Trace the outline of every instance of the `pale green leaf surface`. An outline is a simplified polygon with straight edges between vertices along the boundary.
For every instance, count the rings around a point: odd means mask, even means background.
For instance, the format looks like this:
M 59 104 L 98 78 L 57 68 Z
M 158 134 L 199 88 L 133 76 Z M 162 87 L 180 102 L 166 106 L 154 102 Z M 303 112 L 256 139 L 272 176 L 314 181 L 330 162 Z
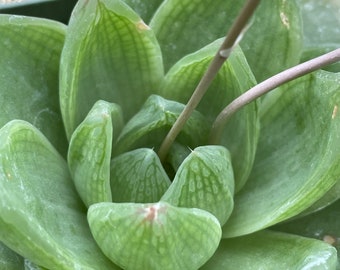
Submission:
M 261 112 L 262 125 L 257 154 L 253 170 L 247 183 L 240 193 L 235 196 L 235 205 L 233 213 L 223 229 L 223 237 L 231 237 L 250 233 L 256 231 L 292 217 L 306 209 L 325 195 L 337 182 L 340 177 L 340 169 L 338 165 L 340 161 L 340 120 L 338 112 L 338 108 L 340 101 L 340 79 L 339 74 L 324 72 L 318 72 L 303 77 L 287 84 L 278 89 L 265 99 Z
M 293 66 L 299 63 L 303 45 L 302 38 L 302 25 L 299 8 L 296 2 L 301 0 L 277 0 L 275 1 L 262 1 L 255 13 L 253 22 L 242 40 L 240 44 L 246 56 L 250 66 L 258 82 L 260 82 L 285 69 Z
M 10 249 L 5 245 L 1 242 L 0 243 L 0 269 L 5 270 L 25 270 L 24 265 L 24 258 Z
M 142 147 L 149 147 L 158 150 L 159 146 L 174 123 L 184 108 L 184 105 L 175 101 L 167 100 L 159 96 L 151 95 L 147 100 L 141 109 L 124 127 L 118 139 L 117 144 L 114 150 L 115 155 L 134 149 Z M 206 144 L 209 133 L 210 123 L 203 115 L 196 111 L 195 111 L 189 119 L 176 140 L 185 145 L 193 148 L 199 145 Z
M 301 10 L 303 25 L 304 25 L 303 32 L 303 37 L 304 45 L 305 49 L 316 46 L 321 46 L 325 44 L 329 44 L 340 43 L 340 31 L 339 27 L 340 21 L 340 2 L 336 0 L 314 1 L 312 0 L 298 0 L 297 3 Z
M 197 50 L 219 38 L 225 36 L 232 23 L 245 1 L 243 0 L 232 0 L 228 1 L 222 0 L 207 1 L 195 0 L 169 0 L 163 2 L 155 14 L 150 23 L 151 28 L 155 31 L 158 40 L 162 49 L 165 69 L 167 70 L 175 63 L 184 56 Z
M 60 56 L 65 36 L 65 25 L 57 22 L 42 19 L 2 14 L 0 18 L 0 106 L 1 110 L 0 117 L 0 127 L 4 125 L 10 120 L 19 119 L 25 120 L 31 123 L 44 133 L 61 154 L 66 155 L 67 149 L 67 142 L 60 113 L 58 93 L 58 86 L 59 66 Z
M 163 202 L 152 204 L 116 203 L 101 203 L 93 205 L 89 208 L 88 215 L 89 224 L 94 237 L 106 256 L 126 270 L 154 270 L 158 269 L 171 270 L 177 269 L 196 270 L 208 260 L 213 254 L 218 246 L 221 235 L 221 229 L 218 220 L 212 215 L 205 211 L 199 209 L 181 208 L 175 207 Z
M 144 21 L 148 23 L 155 12 L 160 5 L 164 0 L 149 0 L 145 1 L 135 0 L 124 0 L 124 2 L 128 4 Z
M 163 69 L 161 51 L 152 30 L 144 23 L 136 13 L 120 0 L 109 0 L 90 1 L 80 0 L 72 14 L 67 33 L 61 60 L 60 93 L 60 100 L 63 117 L 68 139 L 77 126 L 84 118 L 95 102 L 100 99 L 120 104 L 127 120 L 138 111 L 147 97 L 158 89 L 159 84 L 163 78 Z
M 112 195 L 112 202 L 125 202 L 148 203 L 158 202 L 170 185 L 170 180 L 163 168 L 163 167 L 156 153 L 151 149 L 145 148 L 141 148 L 128 152 L 124 153 L 114 158 L 111 163 L 111 170 L 110 174 Z
M 174 206 L 190 208 L 197 208 L 205 210 L 214 215 L 223 226 L 231 214 L 233 207 L 234 183 L 234 179 L 231 161 L 229 152 L 224 146 L 203 146 L 195 148 L 183 162 L 179 168 L 171 185 L 164 195 L 161 200 L 169 203 Z
M 222 110 L 233 100 L 256 84 L 254 77 L 240 48 L 236 47 L 229 59 L 222 67 L 197 108 L 197 110 L 207 117 L 212 122 Z M 235 177 L 235 190 L 239 191 L 246 182 L 253 164 L 257 143 L 259 127 L 257 111 L 257 103 L 251 103 L 234 116 L 225 128 L 221 144 L 227 147 L 231 153 Z M 209 65 L 223 40 L 218 40 L 196 52 L 186 56 L 180 60 L 169 70 L 161 87 L 160 93 L 165 98 L 178 101 L 185 104 L 189 99 Z
M 265 270 L 288 269 L 311 270 L 335 270 L 337 261 L 336 256 L 336 250 L 331 246 L 321 241 L 294 235 L 270 231 L 263 231 L 245 236 L 229 239 L 222 239 L 219 247 L 213 257 L 200 269 L 213 270 L 232 270 L 236 269 L 249 270 L 258 269 Z
M 14 120 L 5 125 L 0 131 L 0 180 L 0 240 L 9 247 L 34 263 L 50 269 L 72 270 L 77 269 L 101 269 L 118 269 L 106 259 L 94 242 L 86 220 L 86 212 L 73 186 L 66 162 L 40 132 L 26 121 Z
M 112 149 L 112 145 L 119 133 L 123 125 L 121 108 L 117 105 L 103 101 L 96 102 L 91 110 L 84 120 L 77 128 L 71 137 L 68 155 L 68 162 L 71 174 L 77 190 L 79 194 L 86 206 L 99 202 L 112 202 L 110 183 L 110 166 Z
M 330 205 L 336 201 L 340 198 L 340 177 L 339 179 L 333 187 L 328 191 L 318 200 L 294 218 L 297 218 L 302 217 L 321 210 L 326 207 Z

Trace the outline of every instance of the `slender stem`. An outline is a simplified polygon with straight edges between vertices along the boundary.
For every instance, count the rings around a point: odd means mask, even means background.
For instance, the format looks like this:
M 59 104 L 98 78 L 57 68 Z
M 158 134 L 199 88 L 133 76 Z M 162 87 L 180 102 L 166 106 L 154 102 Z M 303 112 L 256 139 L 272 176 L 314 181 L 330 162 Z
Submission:
M 207 70 L 201 79 L 193 94 L 182 112 L 174 124 L 165 138 L 158 152 L 158 155 L 161 161 L 164 161 L 169 149 L 182 129 L 194 110 L 197 106 L 206 92 L 209 86 L 217 74 L 222 65 L 226 61 L 230 54 L 234 45 L 237 41 L 238 38 L 244 29 L 250 17 L 251 17 L 260 1 L 261 0 L 248 0 L 236 20 L 233 24 L 224 41 L 209 66 Z
M 242 107 L 274 89 L 283 84 L 321 68 L 330 64 L 340 61 L 340 48 L 303 63 L 288 69 L 266 80 L 255 86 L 231 102 L 228 106 L 224 108 L 218 116 L 213 124 L 212 129 L 210 134 L 209 143 L 214 144 L 218 144 L 222 135 L 223 129 L 226 124 L 233 114 L 242 108 Z

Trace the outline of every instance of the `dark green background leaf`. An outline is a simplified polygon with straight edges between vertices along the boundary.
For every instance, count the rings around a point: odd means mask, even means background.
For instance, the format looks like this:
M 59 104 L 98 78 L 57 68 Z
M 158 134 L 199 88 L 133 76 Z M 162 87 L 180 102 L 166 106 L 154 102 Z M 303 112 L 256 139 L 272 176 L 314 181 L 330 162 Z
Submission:
M 149 22 L 154 13 L 164 0 L 149 0 L 145 1 L 135 0 L 124 0 L 125 4 L 126 3 L 147 23 Z
M 24 258 L 10 249 L 1 242 L 0 243 L 0 269 L 9 270 L 24 270 Z
M 322 1 L 306 0 L 299 0 L 297 2 L 300 7 L 302 16 L 303 26 L 303 41 L 304 45 L 302 57 L 301 61 L 305 61 L 340 47 L 340 1 L 336 0 L 326 0 Z M 340 72 L 340 63 L 336 63 L 324 69 Z
M 23 269 L 28 270 L 49 270 L 45 268 L 37 265 L 26 259 L 24 261 L 24 266 L 25 268 Z

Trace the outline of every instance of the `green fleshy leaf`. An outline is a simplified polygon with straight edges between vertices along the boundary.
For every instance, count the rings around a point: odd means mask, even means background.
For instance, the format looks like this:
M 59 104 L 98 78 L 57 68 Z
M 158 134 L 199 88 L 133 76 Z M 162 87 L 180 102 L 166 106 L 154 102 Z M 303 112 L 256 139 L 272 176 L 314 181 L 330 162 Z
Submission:
M 325 44 L 340 43 L 340 29 L 336 26 L 339 26 L 340 22 L 340 2 L 335 0 L 327 1 L 327 4 L 323 3 L 319 1 L 307 0 L 298 0 L 297 3 L 301 10 L 302 18 L 304 26 L 303 31 L 303 39 L 305 48 L 312 47 L 318 44 Z
M 182 57 L 199 49 L 220 37 L 225 36 L 234 19 L 241 8 L 244 1 L 234 0 L 227 1 L 223 0 L 206 1 L 196 0 L 165 0 L 153 17 L 150 23 L 151 28 L 155 31 L 158 40 L 162 49 L 165 69 L 167 70 Z
M 316 72 L 308 75 L 287 84 L 278 89 L 266 98 L 265 97 L 261 112 L 262 128 L 253 170 L 247 183 L 241 192 L 236 195 L 234 211 L 223 229 L 223 236 L 230 237 L 246 234 L 256 231 L 292 217 L 298 214 L 312 205 L 324 196 L 337 182 L 340 177 L 340 136 L 339 132 L 340 126 L 340 118 L 338 112 L 338 108 L 340 101 L 340 74 L 324 72 Z
M 331 244 L 337 249 L 338 253 L 338 269 L 340 266 L 340 200 L 337 201 L 326 208 L 320 211 L 304 217 L 291 221 L 279 224 L 271 228 L 271 229 L 289 233 L 298 234 L 302 236 L 313 238 L 317 239 L 322 240 Z
M 66 156 L 67 148 L 67 142 L 60 113 L 58 93 L 59 64 L 61 51 L 63 46 L 66 26 L 60 23 L 43 19 L 2 14 L 0 17 L 0 31 L 1 35 L 0 42 L 0 106 L 1 110 L 0 119 L 0 128 L 8 122 L 15 119 L 21 119 L 31 123 L 44 133 L 61 154 Z
M 149 22 L 154 13 L 163 1 L 164 0 L 150 0 L 146 1 L 132 0 L 124 0 L 124 2 L 128 4 L 145 22 Z
M 195 208 L 199 208 L 207 211 L 214 215 L 219 221 L 221 225 L 225 224 L 231 213 L 233 208 L 234 180 L 229 151 L 224 146 L 203 146 L 195 148 L 187 158 L 183 161 L 176 174 L 174 181 L 161 200 L 179 207 Z
M 163 168 L 161 163 L 157 155 L 153 150 L 145 148 L 141 148 L 120 155 L 113 159 L 111 165 L 111 170 L 110 174 L 111 178 L 112 200 L 114 202 L 125 202 L 148 203 L 158 202 L 169 186 L 171 182 Z
M 9 270 L 24 270 L 24 258 L 10 249 L 1 242 L 0 243 L 0 269 Z
M 159 269 L 169 270 L 178 269 L 192 270 L 197 269 L 207 261 L 215 251 L 220 240 L 221 232 L 220 226 L 218 220 L 212 215 L 205 211 L 199 209 L 179 208 L 163 202 L 153 204 L 145 204 L 123 203 L 119 204 L 109 203 L 101 203 L 93 205 L 89 208 L 88 215 L 89 224 L 94 237 L 106 256 L 118 265 L 127 270 L 148 269 L 148 270 Z
M 147 97 L 158 89 L 159 84 L 163 78 L 163 70 L 161 52 L 153 32 L 140 18 L 136 13 L 120 0 L 104 0 L 92 1 L 80 0 L 76 6 L 70 21 L 61 60 L 60 101 L 66 131 L 69 138 L 76 127 L 84 118 L 95 102 L 100 99 L 119 104 L 122 108 L 124 115 L 128 119 L 137 112 Z
M 235 177 L 235 190 L 239 191 L 243 186 L 247 180 L 254 160 L 258 136 L 259 125 L 257 111 L 257 103 L 251 103 L 233 117 L 225 128 L 221 144 L 225 146 L 230 150 L 232 158 Z M 222 67 L 197 108 L 197 110 L 207 117 L 212 122 L 217 116 L 231 101 L 256 84 L 254 77 L 240 48 L 237 47 L 228 60 Z M 223 40 L 218 40 L 194 53 L 183 58 L 174 65 L 166 75 L 164 82 L 161 87 L 160 93 L 165 98 L 178 101 L 185 104 L 189 99 L 209 65 Z
M 106 259 L 94 242 L 86 220 L 86 212 L 73 186 L 66 162 L 39 131 L 27 122 L 14 120 L 4 126 L 0 131 L 0 180 L 0 240 L 13 250 L 36 264 L 51 269 L 97 269 L 99 265 L 101 269 L 118 269 Z
M 275 1 L 262 1 L 254 15 L 254 21 L 242 40 L 240 44 L 246 56 L 250 66 L 258 82 L 262 81 L 283 70 L 299 63 L 302 50 L 302 25 L 299 8 L 295 0 L 290 1 L 284 0 L 279 0 Z
M 280 269 L 335 269 L 337 261 L 336 256 L 336 250 L 329 245 L 320 241 L 283 233 L 268 231 L 263 231 L 241 237 L 230 239 L 223 239 L 219 247 L 213 257 L 200 269 L 213 270 L 232 270 L 237 269 L 248 270 L 259 269 L 263 270 Z
M 70 142 L 68 157 L 69 168 L 77 190 L 79 194 L 86 206 L 99 202 L 112 202 L 110 183 L 110 164 L 111 160 L 112 144 L 117 137 L 123 125 L 121 108 L 117 105 L 103 101 L 97 101 L 94 106 L 85 119 L 78 127 L 72 135 Z
M 337 181 L 335 185 L 328 191 L 318 200 L 309 207 L 302 212 L 298 215 L 294 217 L 294 219 L 297 218 L 302 217 L 321 210 L 322 209 L 330 205 L 336 201 L 340 198 L 340 181 Z
M 157 150 L 168 132 L 184 108 L 183 104 L 173 101 L 167 100 L 159 96 L 151 95 L 142 108 L 124 127 L 118 139 L 117 144 L 114 150 L 114 154 L 117 155 L 136 148 L 147 147 L 152 148 Z M 177 139 L 179 142 L 192 148 L 206 143 L 210 127 L 210 123 L 203 115 L 196 111 L 195 111 L 187 122 Z
M 303 21 L 303 36 L 304 46 L 301 61 L 305 61 L 311 59 L 320 55 L 336 49 L 340 47 L 340 1 L 327 1 L 327 3 L 311 0 L 301 0 L 297 2 L 300 7 Z M 336 63 L 323 69 L 335 72 L 340 72 L 340 63 Z
M 37 265 L 33 263 L 26 259 L 24 261 L 24 266 L 25 268 L 23 269 L 28 270 L 49 270 L 45 268 Z

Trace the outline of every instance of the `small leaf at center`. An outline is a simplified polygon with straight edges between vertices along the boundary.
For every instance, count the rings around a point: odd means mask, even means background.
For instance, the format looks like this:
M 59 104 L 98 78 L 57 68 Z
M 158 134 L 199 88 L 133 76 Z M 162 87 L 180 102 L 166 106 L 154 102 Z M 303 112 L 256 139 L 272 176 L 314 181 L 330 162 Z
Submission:
M 222 225 L 226 222 L 233 209 L 234 179 L 229 151 L 224 146 L 204 146 L 195 148 L 187 158 L 183 161 L 176 174 L 174 181 L 161 200 L 180 207 L 193 207 L 203 209 L 215 215 Z
M 166 191 L 170 185 L 170 180 L 165 172 L 157 155 L 153 150 L 145 148 L 141 148 L 120 155 L 113 159 L 111 163 L 111 173 L 110 175 L 111 179 L 112 201 L 115 202 L 129 202 L 148 203 L 157 202 Z

